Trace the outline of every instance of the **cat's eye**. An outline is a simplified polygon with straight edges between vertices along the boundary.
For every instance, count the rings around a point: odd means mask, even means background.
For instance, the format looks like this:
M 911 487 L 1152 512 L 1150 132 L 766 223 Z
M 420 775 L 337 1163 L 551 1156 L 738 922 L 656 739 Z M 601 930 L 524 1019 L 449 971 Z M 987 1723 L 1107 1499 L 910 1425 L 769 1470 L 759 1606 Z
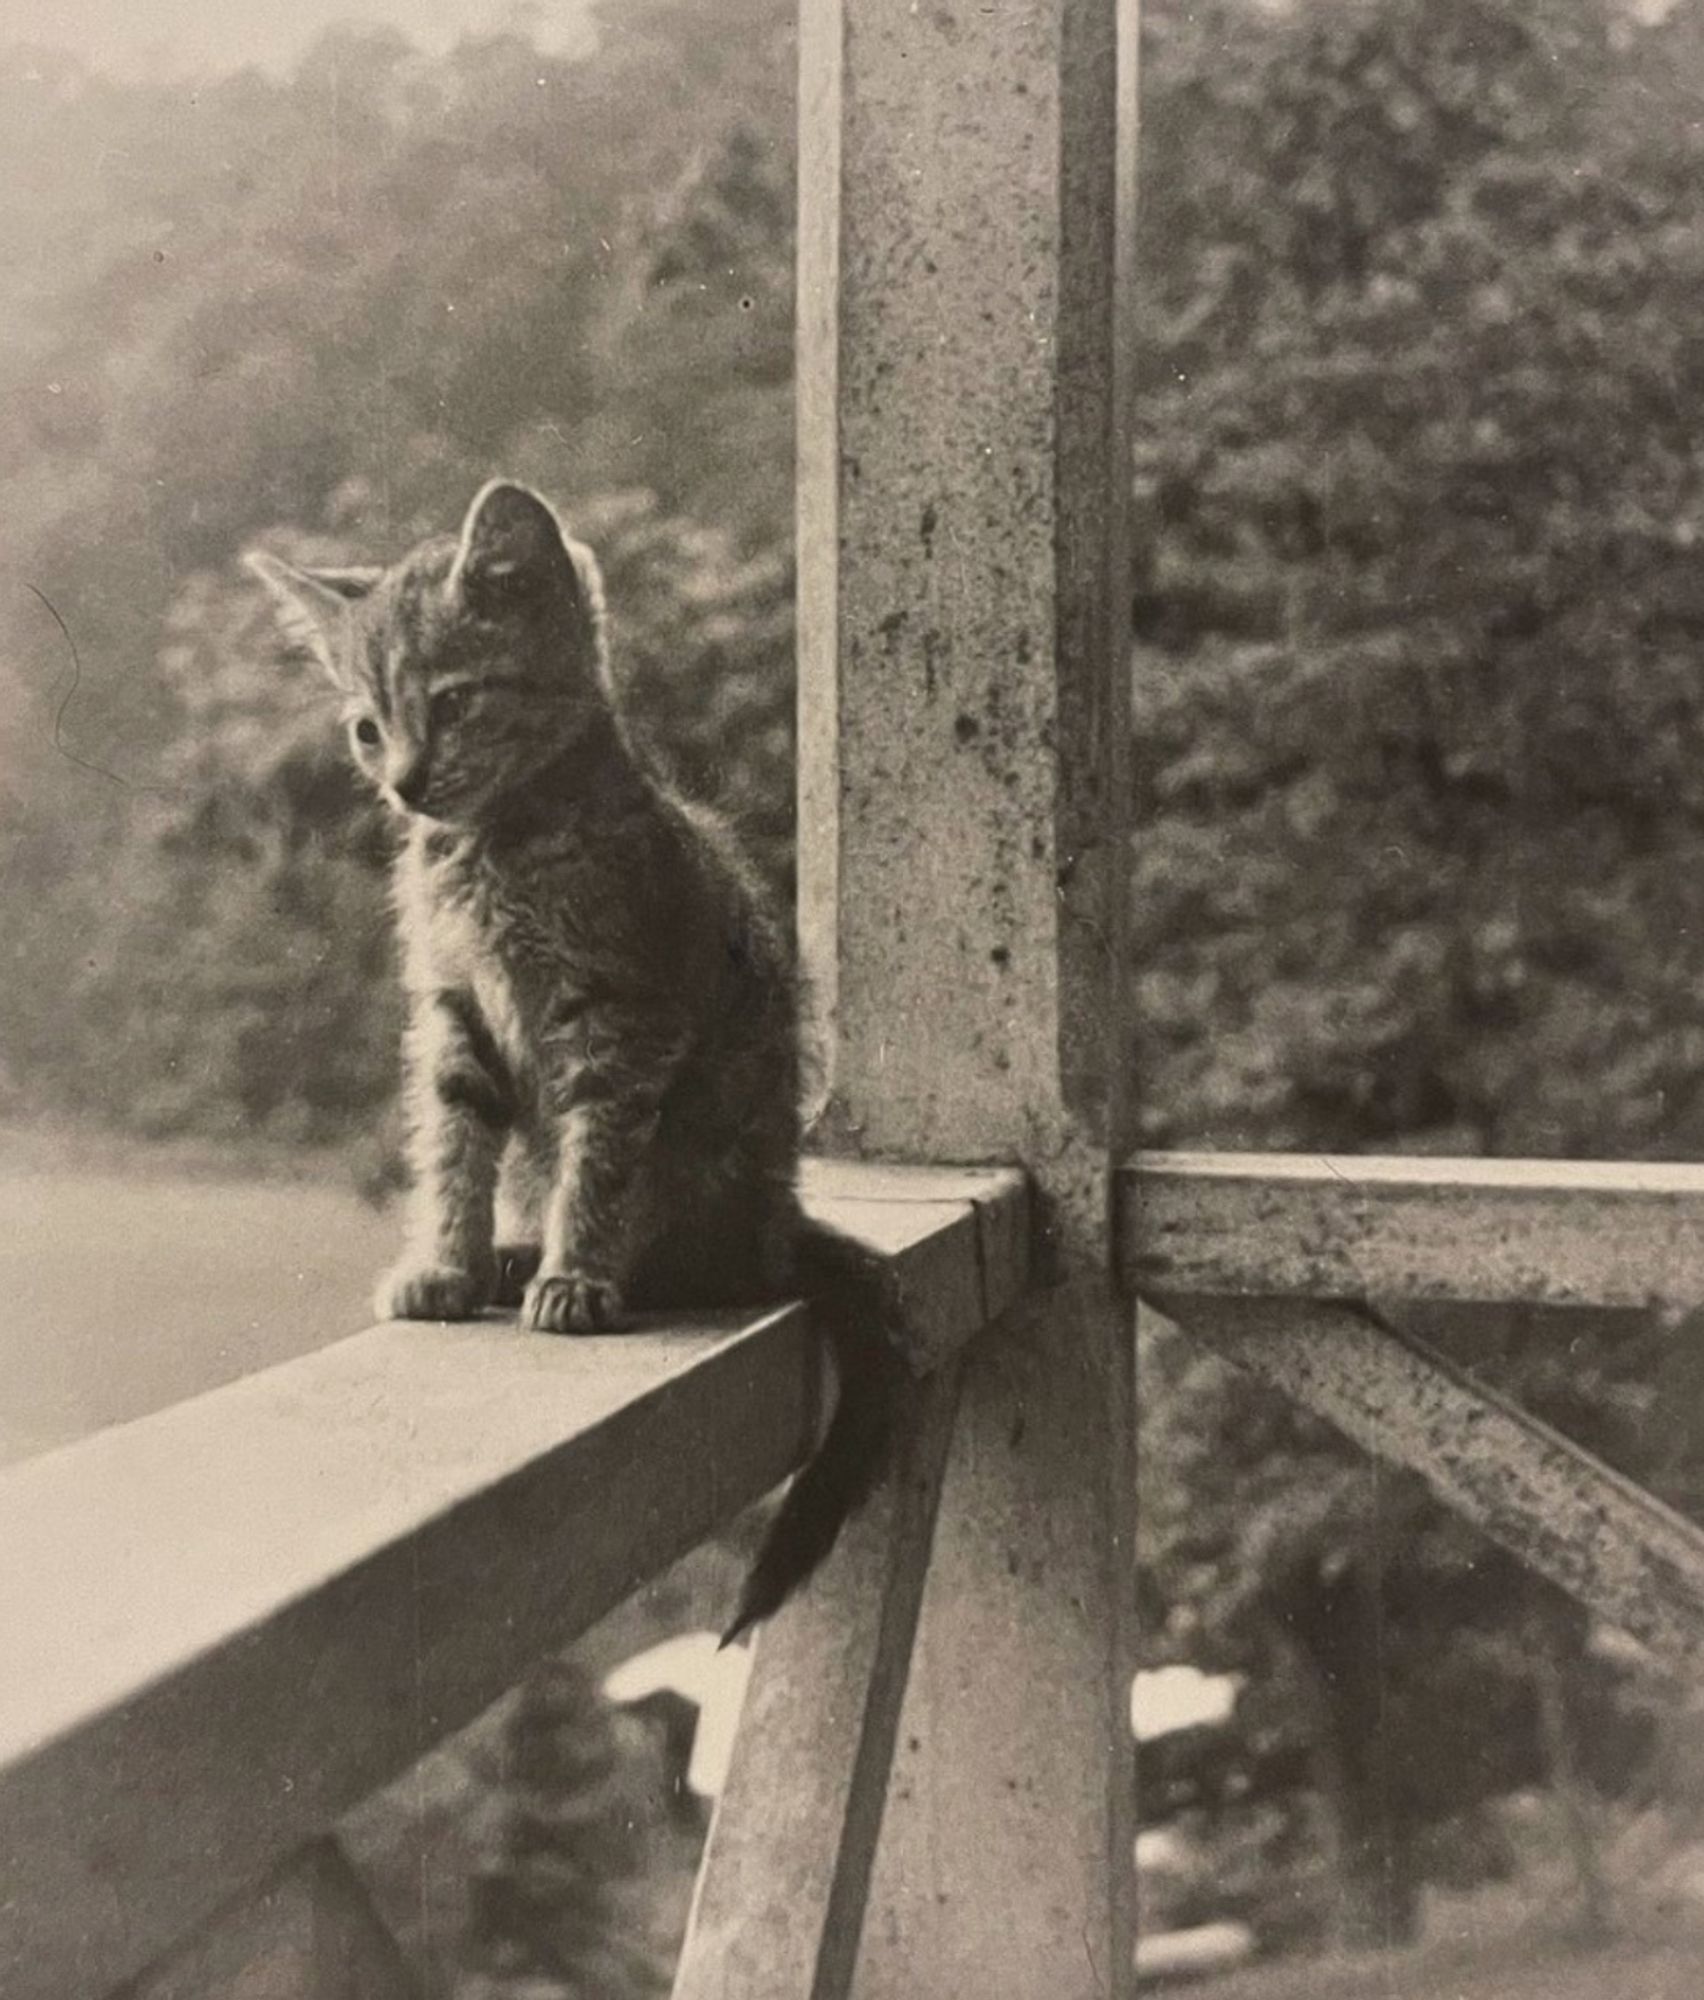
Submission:
M 353 732 L 356 740 L 362 745 L 369 748 L 377 747 L 381 740 L 381 730 L 376 720 L 370 716 L 362 716 L 354 723 Z
M 442 688 L 432 695 L 430 705 L 431 720 L 435 726 L 453 726 L 464 719 L 472 703 L 473 691 L 466 683 Z

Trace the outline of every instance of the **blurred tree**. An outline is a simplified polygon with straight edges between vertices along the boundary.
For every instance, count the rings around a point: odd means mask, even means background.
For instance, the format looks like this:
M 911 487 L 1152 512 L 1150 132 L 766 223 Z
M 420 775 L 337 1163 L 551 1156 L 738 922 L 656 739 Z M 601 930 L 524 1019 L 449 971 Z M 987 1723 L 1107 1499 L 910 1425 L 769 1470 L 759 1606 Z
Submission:
M 1704 370 L 1693 305 L 1704 273 L 1704 8 L 1627 11 L 1607 0 L 1158 0 L 1146 48 L 1135 942 L 1147 1136 L 1155 1142 L 1638 1154 L 1699 1152 L 1704 1135 L 1704 919 L 1695 679 L 1704 476 L 1693 417 Z M 496 34 L 429 60 L 387 30 L 330 35 L 291 78 L 120 84 L 43 50 L 0 53 L 0 863 L 7 899 L 0 1061 L 15 1098 L 143 1125 L 333 1136 L 381 1119 L 394 1046 L 378 819 L 354 792 L 312 676 L 281 663 L 234 559 L 259 536 L 306 558 L 388 554 L 449 521 L 498 467 L 540 483 L 605 555 L 622 677 L 641 728 L 689 786 L 730 806 L 783 880 L 791 833 L 790 362 L 793 136 L 791 0 L 623 0 L 583 61 Z M 1200 1354 L 1158 1336 L 1148 1373 L 1146 1581 L 1164 1643 L 1214 1661 L 1291 1654 L 1290 1688 L 1333 1772 L 1345 1855 L 1372 1853 L 1358 1924 L 1392 1934 L 1472 1803 L 1537 1752 L 1507 1569 L 1425 1503 Z M 1682 1500 L 1704 1491 L 1680 1349 L 1645 1325 L 1603 1324 L 1566 1349 L 1514 1315 L 1474 1350 L 1538 1408 Z M 1354 1751 L 1382 1660 L 1377 1768 Z M 1597 1717 L 1612 1692 L 1578 1670 Z
M 233 568 L 244 545 L 279 522 L 295 523 L 318 549 L 387 553 L 454 519 L 476 485 L 499 466 L 589 504 L 582 525 L 625 538 L 610 581 L 638 710 L 685 780 L 735 811 L 779 876 L 790 868 L 790 559 L 785 543 L 791 411 L 781 327 L 790 313 L 790 135 L 791 131 L 787 7 L 745 0 L 741 12 L 658 0 L 613 11 L 589 60 L 543 55 L 519 34 L 492 36 L 428 60 L 388 29 L 329 33 L 283 84 L 249 72 L 198 87 L 116 84 L 40 51 L 0 54 L 0 245 L 18 250 L 17 283 L 0 283 L 0 513 L 8 540 L 0 570 L 0 820 L 11 921 L 0 1042 L 22 1097 L 160 1128 L 253 1129 L 317 1138 L 370 1122 L 390 1090 L 392 1016 L 373 868 L 383 844 L 352 798 L 307 676 L 272 680 L 272 644 Z M 660 499 L 596 502 L 655 473 Z
M 566 1658 L 546 1662 L 529 1676 L 504 1724 L 498 1762 L 484 1787 L 482 1855 L 471 1880 L 458 2000 L 640 2000 L 667 1992 L 670 1974 L 623 1905 L 622 1888 L 639 1872 L 645 1843 L 630 1783 L 624 1783 L 620 1719 L 581 1667 Z
M 1686 8 L 1647 28 L 1592 0 L 1324 0 L 1271 12 L 1224 3 L 1155 17 L 1148 63 L 1145 392 L 1137 479 L 1147 535 L 1138 605 L 1136 935 L 1145 1102 L 1152 1140 L 1288 1147 L 1601 1154 L 1695 1153 L 1704 1134 L 1699 781 L 1693 752 L 1700 460 L 1691 432 L 1698 357 L 1683 302 L 1699 279 L 1697 137 L 1672 112 L 1659 128 L 1651 77 L 1700 58 L 1676 45 Z M 1145 1546 L 1156 1604 L 1189 1652 L 1270 1665 L 1275 1635 L 1334 1806 L 1352 1935 L 1400 1939 L 1413 1925 L 1418 1884 L 1459 1852 L 1476 1803 L 1541 1767 L 1541 1722 L 1519 1636 L 1534 1586 L 1404 1480 L 1358 1462 L 1328 1433 L 1189 1346 L 1156 1332 L 1148 1354 Z M 1676 1351 L 1646 1322 L 1572 1323 L 1565 1348 L 1539 1316 L 1511 1314 L 1466 1351 L 1540 1411 L 1635 1473 L 1695 1488 L 1700 1438 L 1673 1453 L 1654 1422 Z M 1615 1675 L 1586 1667 L 1576 1627 L 1570 1666 L 1604 1783 L 1628 1783 L 1636 1734 L 1611 1728 Z
M 1700 358 L 1683 303 L 1701 277 L 1696 187 L 1673 164 L 1697 139 L 1632 120 L 1647 40 L 1622 44 L 1599 0 L 1457 0 L 1421 10 L 1353 0 L 1255 20 L 1221 7 L 1210 62 L 1193 43 L 1202 20 L 1156 32 L 1146 257 L 1152 275 L 1140 479 L 1152 531 L 1137 679 L 1143 812 L 1136 897 L 1147 1101 L 1156 1130 L 1299 1147 L 1401 1143 L 1517 1153 L 1697 1151 L 1704 1138 L 1704 1045 L 1695 1005 L 1704 936 L 1693 654 L 1703 604 L 1693 550 L 1704 515 L 1692 417 Z

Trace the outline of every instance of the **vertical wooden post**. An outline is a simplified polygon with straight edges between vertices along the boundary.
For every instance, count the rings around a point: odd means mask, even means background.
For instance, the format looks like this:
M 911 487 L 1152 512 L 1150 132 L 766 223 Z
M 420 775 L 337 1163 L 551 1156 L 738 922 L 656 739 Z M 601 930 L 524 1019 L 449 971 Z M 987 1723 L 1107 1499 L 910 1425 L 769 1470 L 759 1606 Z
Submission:
M 1017 1160 L 1031 1168 L 1049 1229 L 1055 1286 L 969 1358 L 854 1991 L 865 2000 L 1115 1995 L 1132 1979 L 1129 1599 L 1133 1577 L 1132 1324 L 1111 1283 L 1109 1166 L 1131 1143 L 1124 1094 L 1128 590 L 1124 574 L 1135 26 L 1133 0 L 803 0 L 800 293 L 802 937 L 834 1031 L 825 1132 L 848 1150 L 907 1160 Z

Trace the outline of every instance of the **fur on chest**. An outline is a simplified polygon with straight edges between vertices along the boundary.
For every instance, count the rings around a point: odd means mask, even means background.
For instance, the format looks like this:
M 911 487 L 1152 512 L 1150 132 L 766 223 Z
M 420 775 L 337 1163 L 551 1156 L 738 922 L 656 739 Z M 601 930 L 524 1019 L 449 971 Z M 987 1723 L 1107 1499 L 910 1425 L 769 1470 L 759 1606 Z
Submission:
M 689 1020 L 721 1003 L 716 900 L 671 851 L 659 854 L 646 828 L 629 828 L 627 840 L 555 837 L 515 856 L 496 859 L 475 843 L 418 836 L 398 859 L 395 887 L 405 984 L 419 998 L 447 990 L 472 998 L 510 1061 L 525 1070 L 540 1041 L 562 1018 L 598 1001 Z
M 560 838 L 498 860 L 473 843 L 430 833 L 413 839 L 397 860 L 395 883 L 397 913 L 404 944 L 451 977 L 495 962 L 523 987 L 536 975 L 551 979 L 571 970 L 577 958 L 596 959 L 622 949 L 635 883 L 609 842 Z
M 526 867 L 503 871 L 464 850 L 435 853 L 418 840 L 399 858 L 394 884 L 405 984 L 419 997 L 446 990 L 472 999 L 512 1065 L 523 1070 L 548 1018 L 582 991 L 606 982 L 615 926 L 599 919 L 616 893 L 588 866 Z

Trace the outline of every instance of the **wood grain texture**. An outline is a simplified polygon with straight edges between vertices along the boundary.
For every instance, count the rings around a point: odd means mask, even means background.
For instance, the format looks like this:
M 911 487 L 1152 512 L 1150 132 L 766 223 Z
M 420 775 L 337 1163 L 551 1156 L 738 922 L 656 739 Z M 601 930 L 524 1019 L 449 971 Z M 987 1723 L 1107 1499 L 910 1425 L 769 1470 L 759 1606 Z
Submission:
M 732 1767 L 717 1808 L 673 2000 L 846 2000 L 854 1970 L 957 1399 L 957 1368 L 949 1366 L 930 1379 L 911 1414 L 898 1468 L 870 1508 L 850 1525 L 809 1591 L 789 1603 L 760 1634 Z
M 1348 1156 L 1162 1153 L 1138 1156 L 1118 1178 L 1122 1266 L 1134 1288 L 1145 1293 L 1297 1296 L 1324 1299 L 1453 1300 L 1620 1307 L 1693 1305 L 1704 1299 L 1704 1168 L 1692 1165 Z
M 838 2000 L 850 1992 L 958 1398 L 958 1368 L 937 1367 L 908 1413 L 894 1471 L 870 1508 L 850 1525 L 812 1586 L 760 1632 L 732 1770 L 720 1800 L 675 1989 L 676 2000 Z M 804 1179 L 808 1207 L 834 1201 L 837 1220 L 856 1215 L 859 1235 L 892 1251 L 949 1197 L 972 1201 L 975 1257 L 963 1262 L 966 1238 L 941 1229 L 919 1255 L 896 1260 L 913 1309 L 941 1328 L 989 1325 L 1008 1311 L 1027 1285 L 1029 1217 L 1021 1179 L 1009 1172 L 821 1161 L 809 1162 Z

